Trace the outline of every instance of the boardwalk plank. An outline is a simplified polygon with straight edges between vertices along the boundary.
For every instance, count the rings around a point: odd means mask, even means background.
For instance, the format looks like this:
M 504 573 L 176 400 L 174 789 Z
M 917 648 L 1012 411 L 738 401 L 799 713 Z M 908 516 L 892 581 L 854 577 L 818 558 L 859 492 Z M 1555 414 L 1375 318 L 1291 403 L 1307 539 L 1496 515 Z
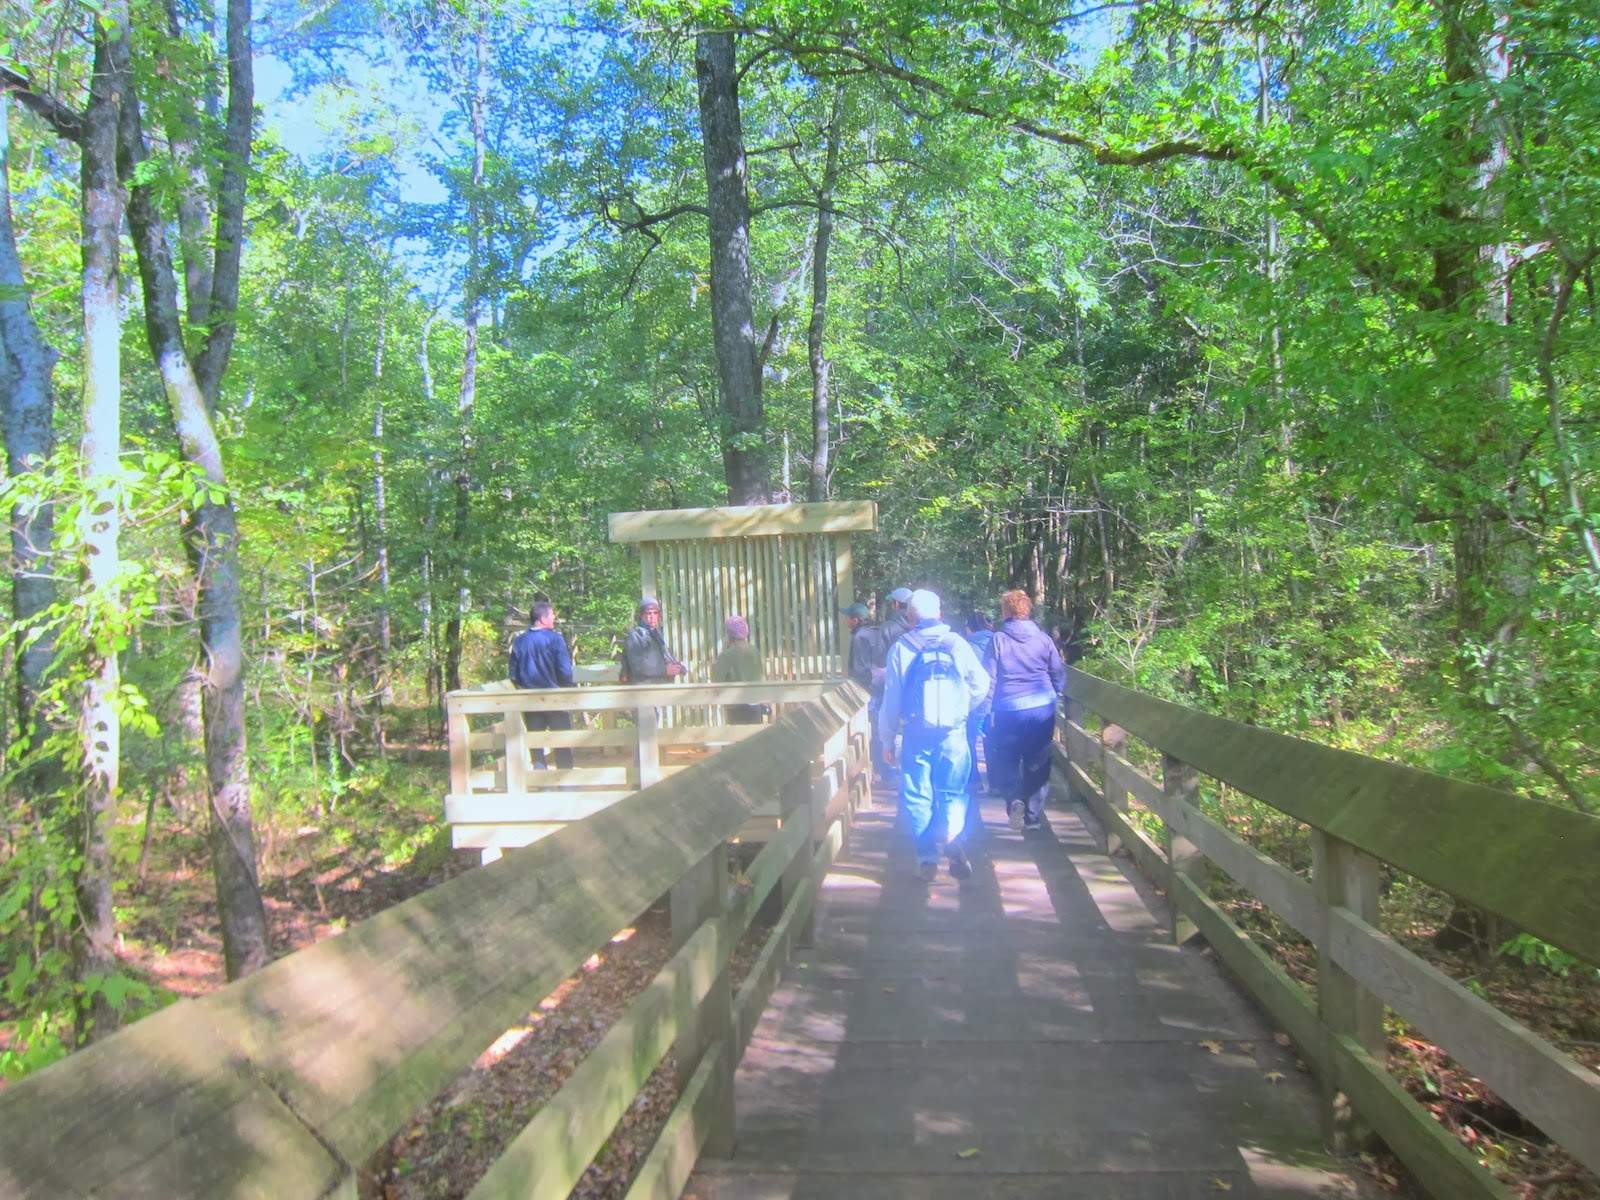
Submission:
M 1200 1197 L 1355 1197 L 1369 1194 L 1323 1152 L 1310 1082 L 1204 952 L 1171 946 L 1145 898 L 1113 860 L 1094 852 L 1095 839 L 1073 814 L 1053 816 L 1056 833 L 1024 838 L 991 824 L 972 881 L 922 886 L 892 825 L 892 801 L 858 818 L 851 845 L 825 881 L 814 949 L 797 955 L 758 1026 L 737 1076 L 738 1129 L 732 1157 L 702 1160 L 684 1195 L 699 1200 L 848 1197 L 864 1200 L 1072 1197 L 1087 1200 L 1188 1200 Z

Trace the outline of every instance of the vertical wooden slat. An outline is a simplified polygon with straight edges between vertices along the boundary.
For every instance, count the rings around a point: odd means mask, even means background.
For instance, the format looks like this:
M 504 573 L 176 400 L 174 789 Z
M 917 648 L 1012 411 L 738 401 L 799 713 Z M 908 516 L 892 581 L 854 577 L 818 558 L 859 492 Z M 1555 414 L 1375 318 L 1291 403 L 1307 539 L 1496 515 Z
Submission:
M 506 712 L 503 720 L 506 792 L 514 797 L 527 795 L 526 771 L 527 767 L 526 729 L 522 713 L 518 711 Z
M 682 545 L 684 555 L 685 589 L 684 597 L 685 617 L 684 642 L 679 650 L 697 682 L 703 678 L 699 669 L 699 647 L 698 632 L 702 578 L 700 572 L 700 543 L 686 540 Z
M 847 620 L 836 610 L 856 602 L 853 572 L 853 540 L 848 534 L 840 534 L 833 537 L 834 551 L 835 585 L 837 601 L 834 617 L 837 649 L 840 664 L 839 673 L 843 675 L 848 665 L 849 632 Z
M 770 538 L 768 570 L 768 578 L 774 615 L 776 643 L 780 648 L 783 678 L 793 678 L 792 650 L 792 639 L 789 626 L 790 612 L 789 600 L 784 585 L 783 562 L 784 540 L 780 535 Z
M 447 696 L 446 701 L 450 780 L 450 789 L 453 794 L 465 795 L 470 793 L 470 729 L 467 715 L 460 711 L 455 700 Z
M 709 968 L 717 972 L 697 1006 L 692 998 L 701 982 L 686 973 L 680 980 L 676 999 L 677 1033 L 674 1050 L 679 1088 L 684 1090 L 709 1055 L 717 1055 L 717 1078 L 708 1085 L 714 1092 L 708 1100 L 707 1133 L 701 1153 L 725 1157 L 732 1152 L 734 1132 L 734 1070 L 736 1063 L 731 983 L 726 953 L 719 951 Z M 725 920 L 729 880 L 727 843 L 721 843 L 672 888 L 670 895 L 672 944 L 675 951 L 705 922 Z
M 711 558 L 708 545 L 698 541 L 695 545 L 696 558 L 697 604 L 696 646 L 703 672 L 708 668 L 710 658 L 706 638 L 706 628 L 713 605 L 713 582 L 711 576 Z
M 641 555 L 641 594 L 646 595 L 655 595 L 657 583 L 656 574 L 656 547 L 654 543 L 642 543 L 640 547 Z
M 816 533 L 806 535 L 806 627 L 806 636 L 811 643 L 811 675 L 823 675 L 826 669 L 827 644 L 822 637 L 822 610 L 827 607 L 827 589 L 822 572 L 822 534 Z
M 773 678 L 788 678 L 783 641 L 781 616 L 782 607 L 774 576 L 774 567 L 778 539 L 775 535 L 761 538 L 761 567 L 764 602 L 768 612 L 767 624 L 770 641 L 768 650 L 770 667 Z
M 773 644 L 773 606 L 766 595 L 766 538 L 750 538 L 750 606 L 754 608 L 758 626 L 762 632 L 762 658 L 766 663 L 766 678 L 778 678 L 778 659 L 772 657 L 776 648 Z
M 659 722 L 657 710 L 654 706 L 642 706 L 635 710 L 638 734 L 637 758 L 638 786 L 642 790 L 661 779 L 658 734 Z
M 805 568 L 805 536 L 796 533 L 794 537 L 784 539 L 786 566 L 784 576 L 789 584 L 789 628 L 794 630 L 795 646 L 795 675 L 805 675 L 805 597 L 805 586 L 800 579 Z
M 1332 911 L 1340 907 L 1375 928 L 1380 924 L 1380 871 L 1378 861 L 1339 838 L 1312 828 L 1313 884 L 1322 907 L 1322 928 L 1318 943 L 1318 1006 L 1320 1019 L 1332 1037 L 1347 1035 L 1381 1063 L 1386 1049 L 1382 1000 L 1343 969 L 1330 953 L 1330 924 Z M 1320 1081 L 1323 1130 L 1330 1148 L 1358 1150 L 1369 1132 L 1353 1111 L 1349 1100 L 1329 1078 Z

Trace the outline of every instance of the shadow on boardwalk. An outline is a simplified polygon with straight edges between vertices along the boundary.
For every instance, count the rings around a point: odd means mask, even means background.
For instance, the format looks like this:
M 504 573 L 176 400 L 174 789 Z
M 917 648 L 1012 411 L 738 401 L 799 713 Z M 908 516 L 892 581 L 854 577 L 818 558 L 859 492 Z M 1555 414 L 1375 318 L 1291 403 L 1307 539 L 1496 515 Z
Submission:
M 772 1200 L 1071 1197 L 1077 1200 L 1358 1197 L 1370 1191 L 1321 1150 L 1311 1083 L 1203 952 L 1170 946 L 1164 927 L 1115 861 L 1095 851 L 1093 835 L 1073 811 L 1054 815 L 1052 831 L 1021 836 L 990 823 L 970 881 L 926 886 L 915 879 L 905 837 L 895 837 L 892 798 L 879 793 L 875 810 L 860 814 L 849 849 L 827 878 L 813 949 L 798 953 L 756 1032 L 737 1077 L 738 1141 L 732 1158 L 703 1160 L 684 1195 L 702 1200 Z

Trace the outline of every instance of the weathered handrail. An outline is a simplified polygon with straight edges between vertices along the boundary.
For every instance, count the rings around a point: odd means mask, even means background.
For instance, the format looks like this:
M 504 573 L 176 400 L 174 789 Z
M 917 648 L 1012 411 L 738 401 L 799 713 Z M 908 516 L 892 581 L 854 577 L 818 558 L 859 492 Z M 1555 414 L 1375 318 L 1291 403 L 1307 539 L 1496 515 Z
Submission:
M 355 1196 L 356 1172 L 414 1113 L 466 1069 L 483 1049 L 660 895 L 671 892 L 676 956 L 517 1141 L 479 1194 L 566 1195 L 642 1082 L 673 1043 L 688 1086 L 634 1190 L 638 1195 L 673 1195 L 706 1138 L 731 1135 L 731 1073 L 791 940 L 803 931 L 818 884 L 863 786 L 867 732 L 864 692 L 844 684 L 793 710 L 761 733 L 485 869 L 468 872 L 200 1000 L 180 1002 L 0 1093 L 0 1196 Z M 749 894 L 729 893 L 724 844 L 757 804 L 775 794 L 784 798 L 784 828 L 751 867 Z M 785 910 L 737 997 L 729 996 L 727 958 L 766 893 L 781 887 Z
M 1331 1142 L 1349 1142 L 1356 1117 L 1369 1124 L 1434 1196 L 1508 1199 L 1510 1195 L 1385 1069 L 1382 1017 L 1386 1004 L 1427 1034 L 1590 1169 L 1600 1170 L 1600 1077 L 1379 931 L 1379 861 L 1387 862 L 1591 962 L 1600 962 L 1600 895 L 1592 886 L 1593 863 L 1600 860 L 1600 820 L 1535 801 L 1233 722 L 1159 700 L 1072 669 L 1068 683 L 1070 701 L 1057 761 L 1070 791 L 1087 802 L 1109 834 L 1170 897 L 1176 936 L 1197 930 L 1293 1039 L 1322 1082 L 1325 1119 Z M 1201 814 L 1196 804 L 1199 772 L 1211 776 L 1311 826 L 1315 865 L 1309 882 Z M 1318 983 L 1315 995 L 1289 977 L 1204 891 L 1206 863 L 1220 867 L 1318 948 Z M 1163 753 L 1162 781 L 1157 783 L 1083 727 L 1082 712 L 1092 712 Z M 1159 845 L 1127 818 L 1129 796 L 1161 819 L 1165 845 Z

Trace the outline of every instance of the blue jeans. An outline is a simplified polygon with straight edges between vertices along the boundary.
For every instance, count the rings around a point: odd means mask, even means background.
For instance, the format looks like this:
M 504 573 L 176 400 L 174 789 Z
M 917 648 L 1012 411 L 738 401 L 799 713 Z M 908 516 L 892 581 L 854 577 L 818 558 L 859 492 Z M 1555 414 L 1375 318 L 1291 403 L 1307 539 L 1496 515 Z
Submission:
M 990 714 L 986 712 L 979 715 L 968 715 L 966 726 L 967 745 L 970 765 L 968 783 L 968 792 L 975 794 L 978 788 L 979 780 L 978 754 L 977 749 L 979 739 L 985 735 L 991 720 Z
M 965 825 L 968 803 L 966 790 L 970 769 L 965 726 L 944 730 L 920 727 L 908 728 L 902 740 L 900 798 L 920 864 L 937 863 L 947 841 L 956 848 Z
M 1036 823 L 1041 819 L 1048 787 L 1056 707 L 1051 704 L 1022 710 L 994 712 L 986 747 L 989 757 L 991 790 L 999 790 L 1007 803 L 1019 802 L 1024 805 L 1026 822 Z

